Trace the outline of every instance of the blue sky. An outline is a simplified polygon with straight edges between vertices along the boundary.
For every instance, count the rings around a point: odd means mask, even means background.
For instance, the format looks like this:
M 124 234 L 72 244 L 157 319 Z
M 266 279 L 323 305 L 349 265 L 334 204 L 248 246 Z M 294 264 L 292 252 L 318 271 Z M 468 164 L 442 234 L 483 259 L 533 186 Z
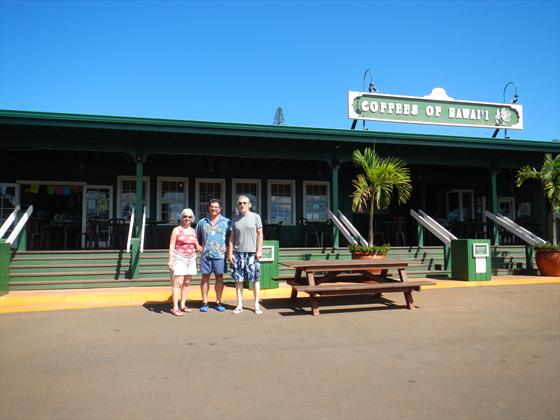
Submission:
M 0 108 L 6 109 L 266 124 L 271 124 L 277 106 L 283 107 L 288 125 L 311 127 L 350 128 L 345 101 L 348 90 L 362 90 L 364 70 L 371 67 L 375 84 L 381 93 L 416 96 L 428 95 L 434 87 L 442 87 L 455 99 L 502 103 L 504 86 L 510 81 L 515 82 L 524 110 L 524 130 L 507 132 L 512 138 L 541 140 L 560 139 L 560 1 L 344 1 L 229 2 L 163 1 L 0 1 Z M 368 130 L 491 137 L 492 130 L 367 122 Z M 507 89 L 506 103 L 513 97 L 513 89 Z

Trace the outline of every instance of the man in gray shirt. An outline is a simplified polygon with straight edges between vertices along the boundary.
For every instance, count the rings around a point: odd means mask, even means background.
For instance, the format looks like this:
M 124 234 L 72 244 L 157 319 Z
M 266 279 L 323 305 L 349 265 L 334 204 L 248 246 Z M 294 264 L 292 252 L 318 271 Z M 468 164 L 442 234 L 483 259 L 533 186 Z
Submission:
M 243 312 L 242 297 L 244 279 L 253 283 L 254 302 L 255 314 L 259 315 L 262 314 L 259 301 L 260 283 L 260 265 L 259 261 L 262 256 L 263 232 L 261 219 L 259 215 L 250 211 L 251 205 L 249 198 L 243 195 L 238 197 L 237 203 L 239 215 L 234 217 L 231 222 L 228 252 L 228 260 L 232 265 L 232 275 L 236 283 L 237 306 L 233 311 L 234 315 Z

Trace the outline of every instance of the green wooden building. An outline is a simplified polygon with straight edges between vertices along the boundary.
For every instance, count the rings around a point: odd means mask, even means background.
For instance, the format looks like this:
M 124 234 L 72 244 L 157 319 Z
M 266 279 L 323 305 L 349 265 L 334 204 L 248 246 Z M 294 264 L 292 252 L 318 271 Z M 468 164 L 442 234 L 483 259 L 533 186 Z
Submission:
M 376 241 L 402 246 L 437 246 L 442 244 L 429 234 L 419 243 L 416 222 L 408 215 L 411 209 L 421 209 L 439 221 L 460 238 L 485 237 L 502 244 L 515 243 L 515 238 L 496 236 L 483 211 L 502 212 L 544 239 L 551 237 L 547 204 L 538 183 L 528 183 L 521 188 L 514 187 L 514 173 L 524 164 L 540 166 L 545 153 L 560 153 L 560 142 L 534 141 L 316 128 L 51 113 L 2 110 L 0 114 L 0 220 L 4 221 L 18 203 L 24 211 L 30 204 L 35 208 L 28 229 L 28 248 L 34 250 L 79 249 L 90 245 L 85 240 L 89 219 L 129 219 L 133 207 L 139 222 L 145 205 L 147 225 L 144 245 L 148 249 L 166 249 L 170 232 L 183 208 L 190 206 L 198 217 L 204 216 L 208 200 L 217 197 L 223 201 L 223 212 L 227 217 L 233 214 L 236 195 L 243 193 L 252 197 L 254 207 L 266 225 L 265 236 L 279 238 L 281 248 L 345 246 L 344 238 L 312 235 L 306 238 L 301 218 L 320 224 L 327 219 L 327 209 L 342 211 L 365 236 L 367 232 L 367 216 L 352 214 L 350 195 L 356 170 L 350 159 L 355 149 L 371 146 L 382 156 L 396 156 L 409 163 L 413 181 L 413 196 L 407 204 L 382 211 L 376 216 Z M 110 242 L 108 238 L 99 238 L 98 247 L 124 248 L 123 240 Z

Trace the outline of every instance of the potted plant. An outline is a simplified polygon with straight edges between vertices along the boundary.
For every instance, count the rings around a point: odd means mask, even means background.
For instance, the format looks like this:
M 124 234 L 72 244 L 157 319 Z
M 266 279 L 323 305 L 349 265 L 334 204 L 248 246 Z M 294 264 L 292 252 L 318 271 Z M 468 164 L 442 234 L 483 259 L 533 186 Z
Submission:
M 538 170 L 528 165 L 524 166 L 517 172 L 516 179 L 516 184 L 519 188 L 527 179 L 535 179 L 541 182 L 545 195 L 549 202 L 552 214 L 552 242 L 534 246 L 536 252 L 535 259 L 541 275 L 546 276 L 560 276 L 560 247 L 557 240 L 557 217 L 554 213 L 560 213 L 560 153 L 553 158 L 552 154 L 546 154 L 544 160 L 542 167 Z
M 352 182 L 354 189 L 352 196 L 352 210 L 357 213 L 369 213 L 368 246 L 359 245 L 353 245 L 348 248 L 352 254 L 352 258 L 384 258 L 389 250 L 389 244 L 378 246 L 374 245 L 374 218 L 375 210 L 388 208 L 396 192 L 398 204 L 404 204 L 410 199 L 412 190 L 410 171 L 405 162 L 395 157 L 380 157 L 372 148 L 365 148 L 363 153 L 359 150 L 353 151 L 353 162 L 361 171 Z

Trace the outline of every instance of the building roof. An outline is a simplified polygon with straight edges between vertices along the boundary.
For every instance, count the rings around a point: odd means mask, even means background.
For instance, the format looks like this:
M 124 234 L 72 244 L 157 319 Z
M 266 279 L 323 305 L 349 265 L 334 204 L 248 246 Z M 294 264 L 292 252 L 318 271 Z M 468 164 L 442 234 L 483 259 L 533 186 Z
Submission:
M 213 136 L 222 136 L 252 138 L 265 138 L 304 141 L 321 141 L 345 143 L 361 143 L 370 144 L 374 141 L 378 144 L 392 144 L 450 148 L 458 148 L 540 152 L 545 153 L 560 153 L 560 143 L 551 141 L 523 140 L 424 134 L 369 131 L 342 129 L 284 126 L 183 120 L 133 117 L 59 113 L 7 110 L 0 110 L 0 125 L 77 128 L 90 129 L 127 130 L 141 132 L 189 134 Z

